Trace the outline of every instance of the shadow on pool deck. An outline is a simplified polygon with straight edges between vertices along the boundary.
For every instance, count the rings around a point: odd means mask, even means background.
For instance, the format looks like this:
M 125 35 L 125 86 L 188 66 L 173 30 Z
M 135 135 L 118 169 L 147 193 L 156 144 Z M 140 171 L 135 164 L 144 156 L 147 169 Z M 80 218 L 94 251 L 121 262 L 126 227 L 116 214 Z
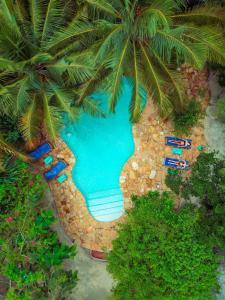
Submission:
M 106 262 L 99 262 L 91 259 L 89 255 L 89 251 L 81 247 L 77 246 L 77 255 L 73 260 L 71 259 L 65 261 L 65 268 L 67 269 L 78 270 L 78 274 L 79 280 L 71 295 L 66 298 L 69 300 L 107 300 L 110 295 L 113 281 L 111 275 L 106 271 Z M 58 222 L 53 225 L 53 229 L 56 231 L 61 242 L 72 246 L 72 243 L 68 236 L 67 236 L 59 222 Z M 57 218 L 57 213 L 55 207 L 52 196 L 49 189 L 46 194 L 46 206 L 53 208 Z

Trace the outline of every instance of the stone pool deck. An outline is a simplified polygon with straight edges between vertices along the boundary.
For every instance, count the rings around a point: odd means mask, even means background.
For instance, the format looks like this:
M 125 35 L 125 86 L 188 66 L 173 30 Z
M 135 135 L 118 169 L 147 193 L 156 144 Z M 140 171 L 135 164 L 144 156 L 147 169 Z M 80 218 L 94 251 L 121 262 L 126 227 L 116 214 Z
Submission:
M 176 157 L 171 152 L 171 148 L 165 146 L 164 142 L 167 135 L 173 135 L 172 124 L 168 121 L 163 121 L 159 116 L 156 108 L 150 100 L 146 107 L 139 123 L 133 126 L 133 133 L 135 144 L 135 153 L 125 165 L 120 176 L 121 188 L 124 194 L 124 201 L 126 209 L 130 208 L 132 204 L 130 198 L 132 194 L 138 195 L 153 190 L 157 190 L 162 191 L 167 189 L 164 182 L 165 177 L 167 173 L 167 169 L 162 166 L 162 161 L 165 156 Z M 61 221 L 68 235 L 81 246 L 89 249 L 100 250 L 107 250 L 111 249 L 111 242 L 116 236 L 116 231 L 117 225 L 124 221 L 124 216 L 117 221 L 105 223 L 95 221 L 91 216 L 87 209 L 85 201 L 83 197 L 74 184 L 71 175 L 71 171 L 75 162 L 75 158 L 63 141 L 59 139 L 52 154 L 59 159 L 64 159 L 69 165 L 66 172 L 69 176 L 68 180 L 62 184 L 58 184 L 55 180 L 50 183 L 50 188 L 52 192 Z M 202 72 L 198 72 L 186 66 L 182 68 L 187 86 L 187 96 L 201 99 L 203 106 L 207 105 L 209 96 L 208 87 L 208 75 L 206 71 Z M 193 162 L 199 154 L 197 147 L 200 144 L 206 145 L 204 134 L 204 129 L 201 125 L 192 130 L 192 134 L 188 137 L 193 140 L 193 148 L 190 150 L 185 150 L 182 158 Z M 177 205 L 180 205 L 178 200 Z

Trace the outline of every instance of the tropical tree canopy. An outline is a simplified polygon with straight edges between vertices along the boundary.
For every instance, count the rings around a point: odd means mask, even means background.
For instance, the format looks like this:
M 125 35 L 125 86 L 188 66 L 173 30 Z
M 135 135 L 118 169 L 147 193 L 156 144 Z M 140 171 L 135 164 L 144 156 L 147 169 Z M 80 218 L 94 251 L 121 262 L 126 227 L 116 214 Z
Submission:
M 126 0 L 122 1 L 116 0 L 112 1 L 102 0 L 87 0 L 82 2 L 87 6 L 88 15 L 92 17 L 94 26 L 104 26 L 94 44 L 96 46 L 95 59 L 97 67 L 101 70 L 102 64 L 106 64 L 109 74 L 110 90 L 111 94 L 110 101 L 110 108 L 114 112 L 121 90 L 121 79 L 123 75 L 131 76 L 133 85 L 133 98 L 130 108 L 132 121 L 138 121 L 141 114 L 141 100 L 140 87 L 143 86 L 158 104 L 162 116 L 167 117 L 173 110 L 180 111 L 185 107 L 184 91 L 181 84 L 182 76 L 176 70 L 179 65 L 185 62 L 200 70 L 205 66 L 206 62 L 215 62 L 225 65 L 225 41 L 223 36 L 225 20 L 225 11 L 223 7 L 207 4 L 195 7 L 190 11 L 184 9 L 188 1 L 182 0 L 136 0 L 132 1 Z M 86 98 L 84 93 L 81 100 Z
M 183 207 L 179 212 L 176 212 L 173 206 L 173 201 L 167 193 L 161 195 L 157 192 L 151 192 L 146 195 L 133 197 L 134 207 L 130 210 L 125 223 L 120 225 L 118 236 L 113 242 L 113 248 L 108 257 L 108 269 L 115 279 L 114 294 L 112 299 L 119 300 L 127 299 L 138 300 L 152 299 L 157 300 L 187 300 L 212 299 L 212 292 L 217 286 L 217 278 L 218 258 L 213 252 L 213 248 L 201 239 L 204 233 L 200 229 L 200 215 L 197 209 L 192 206 Z
M 96 105 L 86 97 L 81 103 L 76 102 L 78 86 L 92 77 L 94 69 L 94 62 L 91 58 L 89 50 L 81 53 L 77 50 L 82 49 L 82 45 L 78 40 L 90 32 L 96 30 L 84 17 L 80 17 L 80 13 L 71 1 L 62 1 L 54 0 L 44 1 L 0 0 L 0 113 L 6 115 L 15 115 L 19 120 L 19 127 L 28 145 L 32 147 L 35 139 L 41 132 L 48 136 L 51 140 L 55 140 L 58 130 L 62 124 L 63 112 L 67 113 L 72 120 L 78 117 L 81 107 L 86 111 L 94 115 L 103 115 Z

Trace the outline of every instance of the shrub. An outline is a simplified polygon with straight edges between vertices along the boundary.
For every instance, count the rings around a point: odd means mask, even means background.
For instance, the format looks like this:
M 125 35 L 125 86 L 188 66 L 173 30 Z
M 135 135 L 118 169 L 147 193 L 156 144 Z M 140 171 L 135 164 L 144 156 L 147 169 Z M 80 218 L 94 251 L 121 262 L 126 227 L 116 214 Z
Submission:
M 193 100 L 190 101 L 187 107 L 184 112 L 179 113 L 175 113 L 173 119 L 174 125 L 174 129 L 175 131 L 178 135 L 183 134 L 187 135 L 191 133 L 190 132 L 191 128 L 197 125 L 199 121 L 203 114 L 201 106 L 201 103 L 193 99 Z
M 7 300 L 21 299 L 25 300 L 36 299 L 66 299 L 66 293 L 70 291 L 76 284 L 77 280 L 77 272 L 65 271 L 62 264 L 64 259 L 74 257 L 76 252 L 74 247 L 70 247 L 60 243 L 55 232 L 52 231 L 50 227 L 55 221 L 52 210 L 47 210 L 41 207 L 41 200 L 45 186 L 40 175 L 35 175 L 30 173 L 28 165 L 20 161 L 14 161 L 11 173 L 5 177 L 1 177 L 0 201 L 0 270 L 0 274 L 6 277 L 12 281 L 12 288 L 10 288 L 6 296 Z
M 210 64 L 211 69 L 218 72 L 218 82 L 221 87 L 225 88 L 225 67 L 221 65 L 217 64 Z
M 223 99 L 219 99 L 218 101 L 217 99 L 216 108 L 216 115 L 218 119 L 222 122 L 225 122 L 225 100 Z
M 225 217 L 224 219 L 225 211 L 225 160 L 218 158 L 215 153 L 201 153 L 192 167 L 191 177 L 184 181 L 180 176 L 180 181 L 179 192 L 176 187 L 174 187 L 170 177 L 172 176 L 167 174 L 166 184 L 176 193 L 180 192 L 180 193 L 187 201 L 192 196 L 199 197 L 200 206 L 202 230 L 206 233 L 207 238 L 214 245 L 222 247 L 225 247 Z
M 113 248 L 108 257 L 108 269 L 116 281 L 116 284 L 113 290 L 114 294 L 113 299 L 121 300 L 128 299 L 136 300 L 155 299 L 165 300 L 210 299 L 212 290 L 217 287 L 217 278 L 218 257 L 213 253 L 212 248 L 203 242 L 200 235 L 199 216 L 198 210 L 192 206 L 186 206 L 179 213 L 175 212 L 172 200 L 167 192 L 161 195 L 157 192 L 150 192 L 149 194 L 139 197 L 135 195 L 132 199 L 135 207 L 128 212 L 128 216 L 125 223 L 120 225 L 118 238 L 113 241 Z
M 182 176 L 181 178 L 180 173 L 173 174 L 172 172 L 169 172 L 166 177 L 165 182 L 166 184 L 174 193 L 179 194 L 180 192 L 180 191 L 182 184 Z

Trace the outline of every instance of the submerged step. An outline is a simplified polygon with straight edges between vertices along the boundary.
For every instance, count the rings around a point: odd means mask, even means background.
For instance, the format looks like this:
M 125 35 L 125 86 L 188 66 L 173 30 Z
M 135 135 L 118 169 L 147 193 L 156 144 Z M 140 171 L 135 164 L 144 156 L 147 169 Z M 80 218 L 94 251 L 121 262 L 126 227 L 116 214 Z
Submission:
M 86 199 L 89 212 L 90 212 L 94 219 L 98 221 L 107 222 L 112 221 L 122 216 L 124 212 L 123 194 L 122 193 L 120 189 L 116 188 L 117 189 L 112 189 L 95 192 L 87 195 Z
M 123 201 L 118 201 L 116 202 L 106 204 L 108 203 L 105 204 L 92 206 L 90 206 L 88 207 L 91 212 L 95 211 L 98 212 L 96 211 L 101 211 L 116 208 L 114 207 L 118 207 L 123 208 Z
M 116 209 L 107 212 L 106 210 L 104 213 L 100 214 L 96 212 L 90 212 L 94 219 L 98 221 L 105 222 L 110 222 L 115 220 L 121 217 L 124 213 L 124 209 L 120 207 L 119 209 L 115 208 Z
M 113 188 L 115 189 L 111 189 L 99 191 L 93 193 L 89 193 L 87 196 L 87 199 L 92 199 L 106 197 L 114 195 L 118 195 L 118 194 L 122 195 L 122 193 L 120 189 L 118 188 Z
M 123 200 L 123 196 L 121 195 L 114 195 L 116 196 L 112 196 L 101 198 L 87 199 L 87 202 L 88 206 L 92 206 L 99 205 L 107 203 L 113 203 L 121 200 L 122 202 Z

